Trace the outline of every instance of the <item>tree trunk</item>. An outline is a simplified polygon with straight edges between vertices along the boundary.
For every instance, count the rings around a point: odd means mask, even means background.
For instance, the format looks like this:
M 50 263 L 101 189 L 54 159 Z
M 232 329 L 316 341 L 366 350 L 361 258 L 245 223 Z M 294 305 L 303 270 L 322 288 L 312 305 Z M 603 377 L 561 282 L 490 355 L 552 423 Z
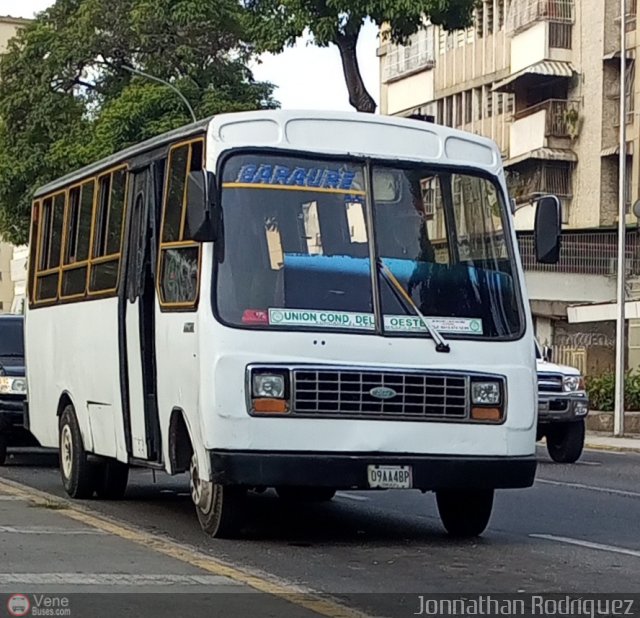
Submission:
M 360 70 L 357 57 L 356 50 L 359 32 L 355 34 L 343 35 L 339 35 L 336 42 L 340 52 L 344 75 L 349 96 L 349 102 L 357 111 L 369 113 L 375 113 L 376 109 L 376 102 L 366 89 Z

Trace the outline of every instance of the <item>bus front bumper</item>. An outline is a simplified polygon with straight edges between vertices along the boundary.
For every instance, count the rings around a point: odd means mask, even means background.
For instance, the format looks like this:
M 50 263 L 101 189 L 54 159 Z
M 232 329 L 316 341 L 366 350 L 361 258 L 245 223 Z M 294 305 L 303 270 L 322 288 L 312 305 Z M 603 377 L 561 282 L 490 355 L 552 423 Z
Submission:
M 212 479 L 215 483 L 226 485 L 239 485 L 251 487 L 303 486 L 313 487 L 328 487 L 340 489 L 372 489 L 369 480 L 369 466 L 410 466 L 412 480 L 411 487 L 422 490 L 524 488 L 533 485 L 537 465 L 535 456 L 516 457 L 448 456 L 410 454 L 354 453 L 269 452 L 253 451 L 216 451 L 210 451 Z

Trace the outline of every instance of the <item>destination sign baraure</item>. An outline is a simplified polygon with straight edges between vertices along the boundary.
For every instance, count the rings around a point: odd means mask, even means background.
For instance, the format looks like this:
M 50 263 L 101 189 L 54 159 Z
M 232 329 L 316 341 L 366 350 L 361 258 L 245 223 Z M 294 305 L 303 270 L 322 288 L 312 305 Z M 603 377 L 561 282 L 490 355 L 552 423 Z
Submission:
M 281 165 L 259 164 L 248 164 L 241 167 L 236 180 L 236 184 L 276 185 L 305 187 L 323 189 L 332 189 L 346 191 L 354 190 L 354 183 L 356 176 L 356 172 L 351 170 L 316 167 L 307 168 L 298 166 L 290 167 Z

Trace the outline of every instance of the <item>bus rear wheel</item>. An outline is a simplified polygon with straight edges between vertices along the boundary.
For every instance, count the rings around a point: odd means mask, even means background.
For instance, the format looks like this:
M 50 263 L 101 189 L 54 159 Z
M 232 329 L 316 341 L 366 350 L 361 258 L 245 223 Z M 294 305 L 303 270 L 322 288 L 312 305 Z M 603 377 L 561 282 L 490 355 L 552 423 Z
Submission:
M 215 538 L 233 538 L 239 533 L 241 526 L 241 519 L 243 512 L 245 493 L 242 488 L 217 484 L 201 478 L 195 453 L 192 457 L 190 468 L 190 484 L 191 496 L 195 506 L 199 522 L 204 532 Z
M 67 405 L 60 418 L 59 427 L 59 446 L 60 468 L 63 485 L 65 490 L 70 497 L 77 499 L 91 498 L 95 490 L 95 470 L 89 461 L 84 447 L 80 430 L 76 415 L 72 405 Z
M 451 536 L 463 538 L 480 536 L 488 526 L 493 504 L 494 490 L 445 490 L 436 492 L 437 504 L 442 523 L 447 531 Z

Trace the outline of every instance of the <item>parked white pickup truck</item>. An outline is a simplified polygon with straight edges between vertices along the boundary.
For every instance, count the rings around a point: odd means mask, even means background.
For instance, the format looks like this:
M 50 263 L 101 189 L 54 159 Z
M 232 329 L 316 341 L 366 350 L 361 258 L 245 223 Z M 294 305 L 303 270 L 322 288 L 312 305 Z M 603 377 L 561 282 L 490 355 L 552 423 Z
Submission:
M 546 439 L 547 449 L 552 459 L 559 463 L 574 463 L 580 458 L 583 449 L 585 437 L 585 420 L 589 410 L 589 401 L 582 376 L 579 370 L 573 367 L 551 363 L 550 354 L 545 354 L 536 342 L 536 348 L 539 400 L 537 440 Z

